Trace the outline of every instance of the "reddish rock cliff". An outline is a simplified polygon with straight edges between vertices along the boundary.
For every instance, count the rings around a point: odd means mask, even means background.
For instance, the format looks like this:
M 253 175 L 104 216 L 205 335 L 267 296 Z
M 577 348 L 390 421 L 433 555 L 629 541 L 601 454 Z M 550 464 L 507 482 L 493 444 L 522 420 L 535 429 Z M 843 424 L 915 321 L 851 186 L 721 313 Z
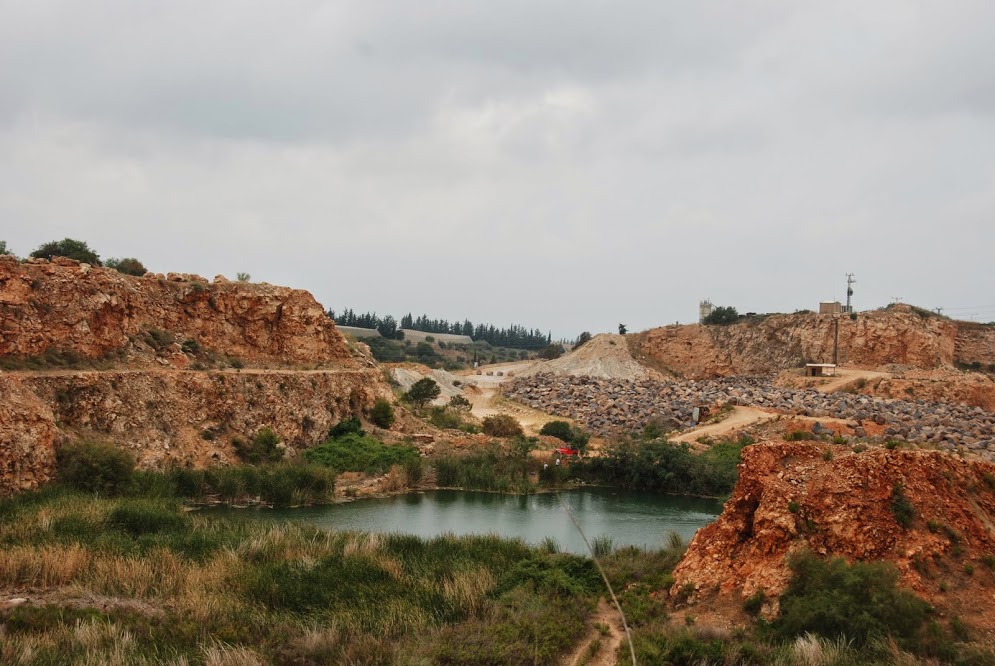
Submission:
M 639 333 L 633 345 L 638 356 L 649 357 L 651 362 L 684 377 L 698 379 L 744 374 L 770 373 L 801 365 L 806 362 L 832 362 L 838 320 L 831 315 L 799 314 L 770 316 L 727 326 L 670 326 Z M 946 319 L 900 305 L 885 310 L 860 313 L 856 319 L 845 316 L 839 317 L 839 362 L 868 367 L 896 364 L 925 368 L 948 366 L 954 363 L 992 362 L 995 345 L 995 327 L 966 324 Z
M 316 364 L 354 367 L 354 363 L 342 337 L 324 311 L 308 292 L 264 284 L 229 282 L 218 278 L 212 284 L 197 276 L 183 275 L 132 277 L 110 269 L 96 268 L 67 259 L 18 261 L 14 257 L 0 256 L 0 356 L 33 357 L 54 350 L 92 359 L 125 354 L 151 332 L 166 332 L 169 342 L 159 355 L 178 354 L 181 343 L 190 340 L 209 352 L 237 357 L 251 363 L 295 365 Z M 128 364 L 133 365 L 139 360 L 129 353 Z
M 160 467 L 170 464 L 201 466 L 234 462 L 233 439 L 249 439 L 264 427 L 271 427 L 289 446 L 302 449 L 322 440 L 334 422 L 369 409 L 378 396 L 391 396 L 380 371 L 359 346 L 351 350 L 321 307 L 308 292 L 268 285 L 229 282 L 221 278 L 211 284 L 199 277 L 182 275 L 133 277 L 60 258 L 52 262 L 37 260 L 22 264 L 5 255 L 0 258 L 0 360 L 8 367 L 35 367 L 38 360 L 57 359 L 55 365 L 76 364 L 77 370 L 0 373 L 0 495 L 38 486 L 54 474 L 55 449 L 64 442 L 84 438 L 100 439 L 133 451 L 142 467 Z M 179 368 L 232 364 L 231 357 L 256 368 L 239 371 L 187 371 Z M 99 359 L 97 366 L 114 370 L 80 371 L 86 359 Z
M 689 583 L 697 589 L 691 603 L 723 597 L 742 600 L 761 590 L 772 600 L 785 590 L 790 574 L 785 555 L 804 547 L 820 555 L 841 556 L 849 560 L 885 560 L 896 564 L 903 584 L 937 604 L 956 603 L 963 607 L 962 613 L 985 614 L 993 599 L 987 557 L 995 553 L 995 465 L 965 460 L 940 452 L 873 449 L 861 453 L 821 444 L 775 442 L 744 448 L 739 481 L 719 520 L 697 533 L 674 573 L 673 596 Z M 899 525 L 892 510 L 893 494 L 897 483 L 917 514 L 909 529 Z M 958 596 L 955 603 L 941 581 L 956 580 Z M 824 451 L 831 449 L 835 457 L 825 460 Z

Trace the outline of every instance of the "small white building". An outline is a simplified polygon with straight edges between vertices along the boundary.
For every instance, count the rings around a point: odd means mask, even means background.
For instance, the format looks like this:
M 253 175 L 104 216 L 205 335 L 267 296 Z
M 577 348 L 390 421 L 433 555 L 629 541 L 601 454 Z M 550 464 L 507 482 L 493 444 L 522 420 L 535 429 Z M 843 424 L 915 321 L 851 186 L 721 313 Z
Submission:
M 832 376 L 836 376 L 836 364 L 826 363 L 811 363 L 806 365 L 806 375 L 811 377 Z
M 714 310 L 714 306 L 710 300 L 707 299 L 699 302 L 699 324 L 702 324 L 709 315 L 711 315 Z

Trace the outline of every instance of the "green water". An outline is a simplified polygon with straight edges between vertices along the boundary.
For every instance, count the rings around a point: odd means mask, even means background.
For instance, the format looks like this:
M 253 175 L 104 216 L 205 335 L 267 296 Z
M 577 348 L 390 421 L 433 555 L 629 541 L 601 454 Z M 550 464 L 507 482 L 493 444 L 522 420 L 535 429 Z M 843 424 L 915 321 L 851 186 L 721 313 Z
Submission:
M 212 508 L 204 511 L 208 514 L 276 522 L 294 520 L 308 522 L 325 529 L 407 533 L 429 538 L 450 532 L 457 535 L 491 533 L 536 544 L 548 537 L 554 538 L 564 551 L 586 553 L 581 538 L 563 507 L 568 506 L 588 537 L 609 536 L 616 546 L 631 545 L 650 548 L 660 547 L 665 533 L 674 530 L 689 540 L 697 529 L 714 521 L 722 509 L 721 501 L 710 499 L 656 495 L 603 488 L 588 488 L 551 493 L 517 496 L 469 491 L 443 490 L 412 493 L 385 498 L 360 500 L 328 506 L 288 509 L 240 509 Z

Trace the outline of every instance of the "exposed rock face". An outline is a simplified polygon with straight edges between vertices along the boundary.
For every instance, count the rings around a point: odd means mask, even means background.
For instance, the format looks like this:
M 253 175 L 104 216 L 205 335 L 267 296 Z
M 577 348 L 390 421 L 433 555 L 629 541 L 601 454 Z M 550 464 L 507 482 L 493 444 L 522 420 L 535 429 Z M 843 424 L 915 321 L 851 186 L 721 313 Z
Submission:
M 233 438 L 250 439 L 263 427 L 271 427 L 290 448 L 305 448 L 323 440 L 331 426 L 343 418 L 368 410 L 378 396 L 391 396 L 381 373 L 359 344 L 351 351 L 321 306 L 307 292 L 269 285 L 232 282 L 217 277 L 212 285 L 198 276 L 170 274 L 138 278 L 64 259 L 19 261 L 0 255 L 0 359 L 29 359 L 57 352 L 57 358 L 109 359 L 120 369 L 99 371 L 9 372 L 0 374 L 0 495 L 35 487 L 53 475 L 56 448 L 65 442 L 90 437 L 131 449 L 142 467 L 160 467 L 170 464 L 201 466 L 234 462 Z M 179 370 L 191 360 L 200 361 L 213 355 L 238 358 L 244 364 L 279 369 L 248 369 L 239 372 Z
M 958 322 L 958 330 L 956 340 L 956 362 L 966 365 L 977 365 L 986 368 L 991 368 L 995 363 L 995 326 L 965 322 Z
M 966 564 L 985 570 L 982 558 L 995 552 L 995 464 L 970 462 L 939 452 L 872 449 L 857 455 L 844 448 L 825 445 L 774 442 L 744 448 L 738 484 L 718 521 L 698 532 L 674 572 L 672 595 L 689 583 L 698 590 L 692 602 L 717 594 L 750 596 L 760 589 L 773 600 L 785 590 L 791 574 L 785 556 L 804 547 L 817 554 L 842 556 L 849 560 L 885 560 L 896 564 L 903 584 L 928 598 L 939 594 L 941 578 L 962 573 Z M 899 525 L 891 508 L 896 483 L 914 508 L 917 516 L 908 530 Z M 990 609 L 991 591 L 978 590 L 978 602 Z M 984 581 L 966 576 L 965 586 L 982 585 Z M 832 448 L 835 457 L 828 461 L 823 459 L 824 450 Z M 776 603 L 767 612 L 776 611 Z
M 898 305 L 883 311 L 860 313 L 854 321 L 848 315 L 835 318 L 831 315 L 775 315 L 726 326 L 671 326 L 654 329 L 638 335 L 634 343 L 637 350 L 682 377 L 696 379 L 736 375 L 773 373 L 809 362 L 832 362 L 838 320 L 839 328 L 839 363 L 873 367 L 889 364 L 901 364 L 921 368 L 932 368 L 960 363 L 992 363 L 995 327 L 958 322 L 924 314 L 907 306 Z
M 183 275 L 132 277 L 110 269 L 96 268 L 67 259 L 35 260 L 22 264 L 12 257 L 0 255 L 0 356 L 34 357 L 51 350 L 70 352 L 86 358 L 101 358 L 128 348 L 131 339 L 155 331 L 166 331 L 179 342 L 194 340 L 204 349 L 258 363 L 296 365 L 304 364 L 355 365 L 342 336 L 314 298 L 308 292 L 270 285 L 222 281 L 208 282 L 199 276 Z
M 50 406 L 33 393 L 30 386 L 25 386 L 21 379 L 8 375 L 0 375 L 0 496 L 13 492 L 31 489 L 50 478 L 55 462 L 55 444 L 58 432 L 55 423 L 55 418 Z
M 72 372 L 27 374 L 7 373 L 0 375 L 0 495 L 31 488 L 51 478 L 54 471 L 55 448 L 62 443 L 87 437 L 112 442 L 133 452 L 143 468 L 161 468 L 170 464 L 199 467 L 236 461 L 232 439 L 250 440 L 262 427 L 271 427 L 287 445 L 300 450 L 324 440 L 330 427 L 343 418 L 369 410 L 377 397 L 390 395 L 377 370 L 196 372 L 147 371 Z

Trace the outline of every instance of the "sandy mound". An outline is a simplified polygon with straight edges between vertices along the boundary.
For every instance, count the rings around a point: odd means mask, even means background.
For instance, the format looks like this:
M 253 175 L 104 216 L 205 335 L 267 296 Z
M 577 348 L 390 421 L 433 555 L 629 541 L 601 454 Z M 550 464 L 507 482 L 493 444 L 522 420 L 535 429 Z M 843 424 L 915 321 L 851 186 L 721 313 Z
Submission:
M 463 394 L 463 386 L 474 382 L 468 382 L 465 378 L 454 375 L 444 370 L 432 369 L 416 364 L 404 364 L 391 367 L 391 371 L 395 379 L 404 391 L 409 390 L 414 383 L 425 377 L 430 377 L 440 385 L 440 396 L 434 400 L 432 404 L 439 405 L 447 404 L 452 396 Z
M 541 373 L 550 373 L 558 375 L 587 376 L 608 379 L 626 379 L 635 380 L 660 378 L 659 373 L 642 365 L 631 356 L 625 336 L 616 334 L 598 334 L 590 342 L 558 359 L 537 363 L 518 373 L 523 376 L 530 376 Z

